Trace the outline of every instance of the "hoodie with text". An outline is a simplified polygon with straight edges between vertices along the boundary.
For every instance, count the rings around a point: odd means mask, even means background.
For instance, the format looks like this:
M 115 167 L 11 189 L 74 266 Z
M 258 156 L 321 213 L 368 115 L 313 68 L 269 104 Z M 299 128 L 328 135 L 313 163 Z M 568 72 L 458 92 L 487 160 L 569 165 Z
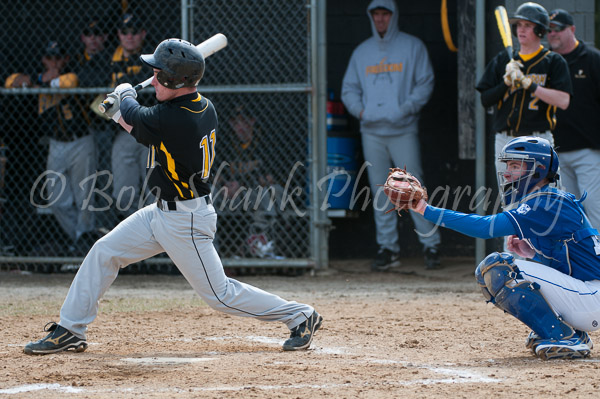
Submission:
M 364 110 L 360 124 L 362 133 L 390 136 L 417 131 L 419 112 L 428 101 L 432 93 L 434 85 L 434 75 L 426 47 L 420 39 L 398 30 L 398 19 L 397 8 L 394 0 L 372 0 L 367 9 L 367 14 L 370 20 L 373 36 L 361 43 L 353 52 L 343 80 L 342 91 L 342 101 L 351 115 L 360 119 L 360 113 Z M 377 31 L 370 12 L 377 8 L 385 8 L 393 12 L 388 27 L 383 39 Z

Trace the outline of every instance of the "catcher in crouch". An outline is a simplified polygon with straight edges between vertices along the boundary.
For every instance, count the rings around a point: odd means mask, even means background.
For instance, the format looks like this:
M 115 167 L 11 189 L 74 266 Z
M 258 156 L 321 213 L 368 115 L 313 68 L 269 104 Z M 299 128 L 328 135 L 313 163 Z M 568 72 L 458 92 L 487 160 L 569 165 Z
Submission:
M 568 358 L 583 358 L 589 356 L 593 345 L 588 332 L 600 329 L 600 238 L 596 229 L 592 228 L 582 206 L 585 194 L 578 200 L 573 194 L 551 187 L 549 183 L 556 181 L 559 162 L 558 156 L 548 141 L 538 137 L 525 136 L 512 139 L 503 147 L 498 160 L 506 167 L 497 174 L 506 211 L 488 216 L 461 213 L 428 205 L 425 197 L 417 201 L 400 202 L 402 195 L 394 194 L 394 184 L 387 184 L 402 178 L 388 179 L 385 184 L 390 197 L 398 199 L 395 206 L 408 208 L 423 215 L 427 220 L 470 236 L 481 238 L 508 236 L 508 250 L 529 260 L 517 260 L 509 253 L 491 253 L 476 267 L 475 276 L 486 300 L 520 320 L 533 330 L 526 339 L 526 347 L 541 359 Z

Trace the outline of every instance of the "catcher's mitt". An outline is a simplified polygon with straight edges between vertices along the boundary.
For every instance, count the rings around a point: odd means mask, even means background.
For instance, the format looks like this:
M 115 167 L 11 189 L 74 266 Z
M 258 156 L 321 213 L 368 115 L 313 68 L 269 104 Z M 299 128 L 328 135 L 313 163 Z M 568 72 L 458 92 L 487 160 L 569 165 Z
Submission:
M 416 206 L 421 199 L 428 200 L 427 192 L 426 188 L 422 186 L 418 179 L 404 169 L 398 168 L 391 168 L 385 183 L 383 186 L 385 193 L 394 207 L 386 212 L 386 214 L 396 209 L 400 215 L 401 210 L 410 209 Z

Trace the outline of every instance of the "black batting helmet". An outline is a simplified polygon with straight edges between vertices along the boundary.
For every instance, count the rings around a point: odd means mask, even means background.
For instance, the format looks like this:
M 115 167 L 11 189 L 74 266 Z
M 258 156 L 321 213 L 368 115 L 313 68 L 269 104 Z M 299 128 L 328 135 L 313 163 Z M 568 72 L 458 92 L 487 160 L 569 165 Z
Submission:
M 526 20 L 535 23 L 534 33 L 541 38 L 549 30 L 549 15 L 546 9 L 537 3 L 527 2 L 517 8 L 516 13 L 508 20 L 512 25 L 516 24 L 518 20 Z M 514 32 L 514 25 L 513 27 L 513 34 Z
M 157 79 L 160 84 L 171 89 L 178 89 L 184 87 L 195 87 L 201 79 L 203 75 L 205 67 L 205 62 L 202 53 L 193 45 L 185 40 L 177 39 L 167 39 L 160 43 L 155 50 L 153 54 L 146 54 L 140 56 L 141 61 L 155 69 L 161 70 L 157 75 Z

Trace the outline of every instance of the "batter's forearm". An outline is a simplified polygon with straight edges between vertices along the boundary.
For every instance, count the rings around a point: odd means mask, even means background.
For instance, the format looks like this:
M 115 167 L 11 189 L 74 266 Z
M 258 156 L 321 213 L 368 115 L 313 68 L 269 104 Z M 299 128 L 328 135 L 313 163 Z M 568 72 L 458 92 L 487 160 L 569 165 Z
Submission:
M 554 89 L 546 88 L 538 85 L 534 93 L 536 97 L 546 103 L 557 107 L 563 110 L 567 109 L 570 103 L 570 95 L 566 92 L 561 91 Z
M 133 128 L 132 126 L 126 123 L 123 119 L 123 117 L 121 117 L 118 122 L 123 128 L 124 129 L 130 134 Z
M 134 114 L 138 111 L 140 106 L 136 99 L 129 97 L 125 97 L 122 101 L 120 107 L 121 112 L 124 123 L 128 125 L 133 124 Z

